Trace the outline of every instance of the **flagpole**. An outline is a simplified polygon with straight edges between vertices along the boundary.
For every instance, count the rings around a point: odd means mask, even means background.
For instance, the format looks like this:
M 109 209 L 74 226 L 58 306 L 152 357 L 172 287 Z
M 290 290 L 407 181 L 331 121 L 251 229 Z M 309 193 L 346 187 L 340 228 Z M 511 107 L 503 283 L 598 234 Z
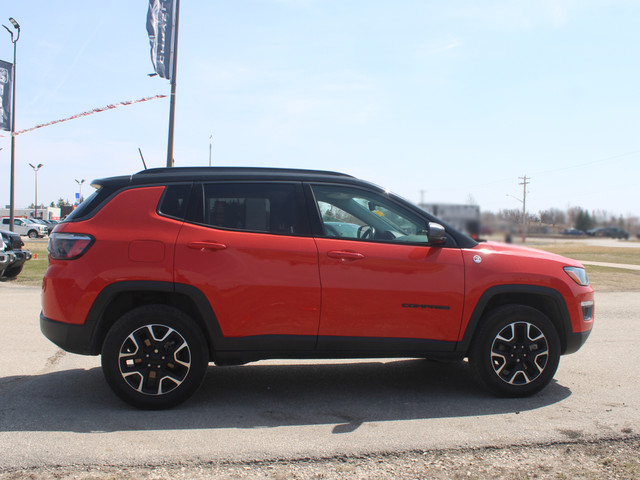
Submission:
M 178 38 L 179 17 L 180 5 L 180 0 L 175 0 L 175 26 L 173 38 L 173 52 L 172 59 L 171 82 L 170 110 L 167 155 L 167 167 L 173 167 L 174 165 L 173 153 L 174 145 L 174 133 L 175 111 L 176 87 L 177 68 Z

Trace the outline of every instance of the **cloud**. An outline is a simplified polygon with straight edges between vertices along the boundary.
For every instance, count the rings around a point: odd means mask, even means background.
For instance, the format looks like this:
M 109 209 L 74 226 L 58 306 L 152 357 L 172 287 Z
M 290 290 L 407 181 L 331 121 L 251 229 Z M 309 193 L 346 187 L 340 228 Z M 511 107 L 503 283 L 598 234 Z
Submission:
M 310 7 L 316 3 L 315 0 L 276 0 L 278 4 L 279 3 L 293 7 L 298 8 L 306 8 Z
M 593 2 L 578 3 L 573 0 L 525 0 L 518 2 L 497 0 L 484 3 L 480 6 L 454 8 L 449 12 L 453 18 L 472 20 L 477 25 L 493 29 L 512 30 L 531 29 L 549 25 L 558 28 L 565 26 L 571 17 L 578 11 L 593 8 Z
M 425 47 L 426 54 L 431 55 L 439 54 L 453 50 L 462 46 L 463 44 L 462 40 L 455 38 L 448 38 L 437 42 L 433 45 Z

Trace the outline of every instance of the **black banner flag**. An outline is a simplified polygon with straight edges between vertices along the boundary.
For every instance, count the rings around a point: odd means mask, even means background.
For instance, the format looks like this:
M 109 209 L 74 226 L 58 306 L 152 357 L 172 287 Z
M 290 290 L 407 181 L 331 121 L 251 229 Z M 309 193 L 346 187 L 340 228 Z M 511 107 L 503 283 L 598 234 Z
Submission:
M 12 83 L 13 79 L 12 76 L 13 64 L 0 60 L 0 129 L 8 131 L 11 131 L 11 101 Z
M 147 19 L 147 30 L 149 37 L 151 49 L 151 59 L 156 73 L 161 77 L 171 80 L 172 76 L 172 65 L 174 24 L 175 12 L 175 0 L 149 0 L 149 7 Z

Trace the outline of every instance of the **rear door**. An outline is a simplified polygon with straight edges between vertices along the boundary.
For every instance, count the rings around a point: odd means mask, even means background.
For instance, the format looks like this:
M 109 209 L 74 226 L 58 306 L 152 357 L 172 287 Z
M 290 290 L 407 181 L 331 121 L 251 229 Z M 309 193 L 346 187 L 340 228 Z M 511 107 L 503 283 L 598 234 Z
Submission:
M 196 199 L 191 201 L 190 211 L 177 240 L 175 260 L 175 282 L 196 286 L 206 295 L 218 320 L 222 336 L 219 340 L 218 349 L 257 349 L 305 350 L 314 349 L 319 321 L 320 291 L 317 248 L 309 230 L 302 201 L 302 188 L 300 183 L 205 183 L 196 187 Z

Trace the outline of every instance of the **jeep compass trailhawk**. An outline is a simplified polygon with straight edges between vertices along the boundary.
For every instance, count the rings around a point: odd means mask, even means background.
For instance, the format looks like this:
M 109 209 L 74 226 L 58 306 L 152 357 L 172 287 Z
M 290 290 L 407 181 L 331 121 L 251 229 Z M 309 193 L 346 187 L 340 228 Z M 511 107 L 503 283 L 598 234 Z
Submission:
M 253 168 L 153 168 L 136 174 L 94 181 L 95 192 L 62 223 L 55 227 L 49 241 L 50 264 L 43 281 L 41 329 L 48 338 L 68 352 L 101 356 L 104 377 L 117 395 L 139 408 L 167 408 L 188 399 L 202 383 L 208 364 L 231 365 L 272 358 L 418 357 L 457 360 L 468 358 L 474 375 L 498 395 L 523 396 L 537 392 L 551 381 L 562 355 L 577 351 L 587 338 L 593 325 L 594 295 L 583 266 L 573 260 L 537 250 L 490 242 L 478 243 L 415 206 L 365 181 L 334 172 Z

